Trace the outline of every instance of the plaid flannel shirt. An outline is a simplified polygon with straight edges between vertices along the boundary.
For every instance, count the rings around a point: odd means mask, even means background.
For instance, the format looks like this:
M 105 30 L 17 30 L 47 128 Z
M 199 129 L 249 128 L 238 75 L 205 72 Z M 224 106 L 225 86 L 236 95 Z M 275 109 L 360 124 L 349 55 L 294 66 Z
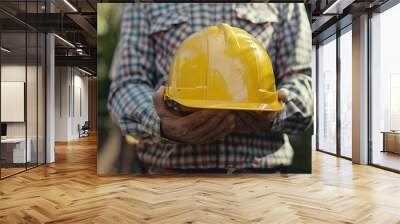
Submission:
M 291 164 L 293 152 L 286 135 L 302 132 L 312 123 L 313 111 L 311 85 L 311 31 L 304 4 L 230 3 L 195 4 L 191 3 L 151 4 L 145 3 L 127 4 L 123 14 L 119 44 L 116 53 L 111 74 L 112 83 L 110 89 L 108 104 L 113 120 L 118 124 L 124 134 L 131 134 L 140 140 L 137 146 L 138 156 L 147 166 L 169 168 L 251 168 L 255 158 L 261 159 L 261 167 L 269 167 Z M 249 134 L 232 133 L 215 143 L 204 145 L 195 145 L 175 142 L 164 137 L 160 132 L 160 120 L 153 105 L 152 94 L 167 80 L 170 66 L 174 53 L 182 42 L 191 34 L 208 26 L 215 25 L 222 22 L 244 29 L 258 39 L 265 47 L 272 61 L 278 89 L 288 89 L 288 100 L 273 122 L 272 131 L 260 131 Z

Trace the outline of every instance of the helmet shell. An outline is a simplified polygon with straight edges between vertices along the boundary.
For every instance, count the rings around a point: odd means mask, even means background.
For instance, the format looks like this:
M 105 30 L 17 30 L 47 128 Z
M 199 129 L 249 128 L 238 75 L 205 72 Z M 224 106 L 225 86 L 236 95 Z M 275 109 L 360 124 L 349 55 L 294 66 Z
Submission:
M 275 78 L 270 58 L 267 52 L 255 38 L 245 31 L 239 28 L 232 27 L 223 23 L 216 26 L 208 27 L 189 36 L 179 47 L 174 56 L 169 75 L 168 82 L 164 95 L 165 99 L 172 100 L 184 106 L 192 108 L 222 109 L 243 110 L 268 111 L 279 111 L 282 107 L 282 103 L 278 100 L 278 96 L 275 85 Z

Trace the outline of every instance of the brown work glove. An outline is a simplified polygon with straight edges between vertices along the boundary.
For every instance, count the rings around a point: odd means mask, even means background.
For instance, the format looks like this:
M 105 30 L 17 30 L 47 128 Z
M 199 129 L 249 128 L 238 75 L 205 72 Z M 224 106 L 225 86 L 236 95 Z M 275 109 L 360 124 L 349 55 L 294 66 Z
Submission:
M 169 139 L 185 143 L 196 144 L 204 144 L 211 143 L 223 138 L 235 129 L 235 117 L 232 112 L 225 110 L 212 110 L 204 109 L 198 110 L 186 116 L 181 116 L 168 108 L 163 98 L 164 90 L 165 89 L 162 85 L 153 95 L 153 102 L 158 115 L 160 118 L 160 126 L 163 135 Z
M 269 129 L 271 126 L 277 114 L 277 112 L 252 111 L 235 111 L 236 119 L 236 126 L 235 131 L 239 132 L 240 133 L 251 133 L 264 129 Z M 282 89 L 278 91 L 278 97 L 283 103 L 287 101 L 287 90 L 283 89 Z

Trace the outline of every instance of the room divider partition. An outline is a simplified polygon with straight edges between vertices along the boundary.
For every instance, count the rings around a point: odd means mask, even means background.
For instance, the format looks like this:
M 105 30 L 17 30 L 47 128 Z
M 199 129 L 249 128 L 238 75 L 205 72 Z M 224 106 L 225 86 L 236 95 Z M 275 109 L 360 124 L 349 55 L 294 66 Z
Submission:
M 46 125 L 45 116 L 46 78 L 46 42 L 45 33 L 29 25 L 25 22 L 29 14 L 46 12 L 45 1 L 17 1 L 6 1 L 0 2 L 0 44 L 1 48 L 0 61 L 0 102 L 0 120 L 2 128 L 0 150 L 0 180 L 38 166 L 45 163 L 46 159 L 45 147 Z

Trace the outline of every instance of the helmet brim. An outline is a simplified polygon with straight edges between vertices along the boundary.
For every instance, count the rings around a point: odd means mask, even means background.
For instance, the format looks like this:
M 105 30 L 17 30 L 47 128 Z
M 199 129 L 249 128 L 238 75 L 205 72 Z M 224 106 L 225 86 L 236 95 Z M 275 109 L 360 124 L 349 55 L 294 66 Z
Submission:
M 263 103 L 241 102 L 227 102 L 211 100 L 204 100 L 182 99 L 174 99 L 176 102 L 184 106 L 192 108 L 207 109 L 214 109 L 235 110 L 258 111 L 267 111 L 274 112 L 279 111 L 283 108 L 283 104 L 281 101 L 277 101 L 271 104 Z

